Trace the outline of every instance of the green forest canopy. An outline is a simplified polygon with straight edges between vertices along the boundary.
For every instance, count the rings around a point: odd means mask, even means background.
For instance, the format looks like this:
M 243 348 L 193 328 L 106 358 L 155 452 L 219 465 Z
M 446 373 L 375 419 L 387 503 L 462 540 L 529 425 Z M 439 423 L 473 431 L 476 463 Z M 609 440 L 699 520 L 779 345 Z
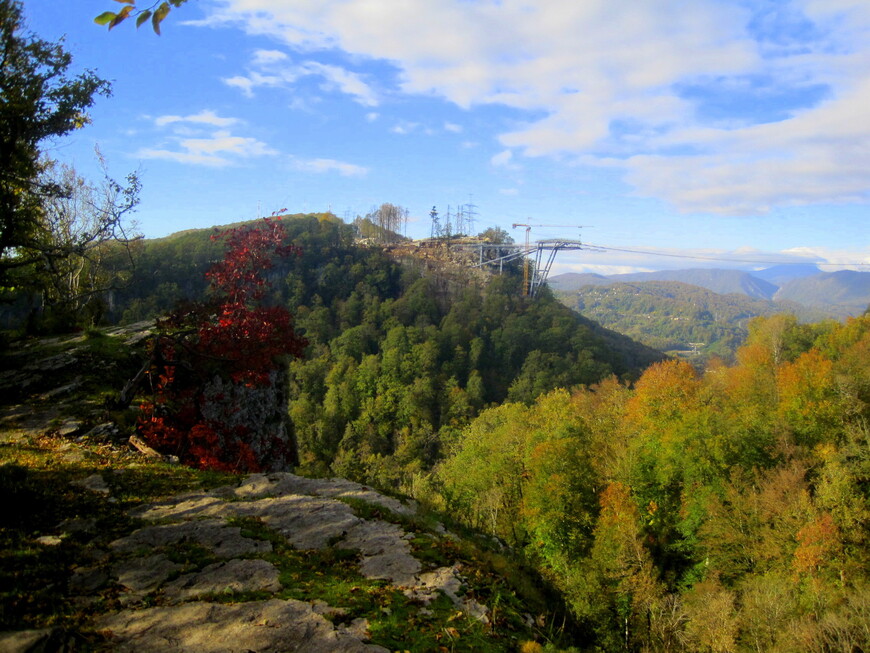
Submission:
M 556 293 L 560 301 L 587 317 L 660 351 L 684 351 L 697 348 L 706 357 L 714 355 L 732 360 L 737 348 L 746 340 L 750 318 L 758 316 L 769 316 L 780 313 L 793 313 L 803 321 L 819 321 L 826 317 L 825 313 L 791 302 L 775 302 L 732 293 L 722 294 L 697 286 L 677 281 L 644 281 L 640 282 L 618 282 L 605 285 L 586 285 L 575 291 L 560 291 Z
M 742 650 L 846 650 L 844 642 L 867 646 L 870 443 L 870 317 L 803 325 L 787 314 L 754 319 L 733 366 L 713 362 L 704 373 L 676 360 L 655 363 L 631 384 L 631 366 L 650 364 L 638 351 L 617 353 L 590 324 L 546 295 L 533 302 L 520 298 L 517 274 L 495 279 L 485 286 L 400 265 L 379 249 L 357 248 L 346 225 L 327 216 L 300 216 L 290 221 L 291 238 L 305 250 L 281 275 L 283 287 L 274 299 L 294 308 L 299 329 L 310 341 L 307 357 L 291 363 L 290 415 L 308 472 L 335 473 L 407 493 L 503 540 L 558 586 L 587 636 L 586 643 L 601 650 L 737 651 Z M 148 273 L 166 276 L 171 264 Z
M 870 317 L 802 326 L 793 317 L 779 315 L 752 321 L 748 342 L 739 350 L 735 366 L 715 364 L 702 373 L 682 361 L 654 363 L 631 388 L 613 378 L 588 388 L 553 391 L 530 405 L 506 403 L 483 412 L 462 431 L 450 455 L 431 478 L 430 501 L 525 552 L 526 557 L 560 588 L 597 650 L 722 651 L 867 651 L 870 596 L 870 483 Z
M 508 399 L 528 403 L 552 388 L 595 383 L 613 374 L 630 379 L 662 355 L 580 317 L 545 293 L 533 300 L 522 297 L 520 269 L 512 268 L 484 283 L 464 269 L 445 264 L 425 271 L 421 259 L 394 260 L 380 247 L 357 246 L 355 229 L 329 213 L 289 216 L 283 219 L 288 244 L 299 246 L 302 254 L 287 259 L 268 272 L 273 287 L 267 302 L 287 307 L 295 317 L 295 328 L 309 343 L 304 357 L 291 363 L 289 413 L 304 468 L 316 473 L 332 473 L 389 487 L 409 489 L 414 479 L 441 459 L 460 429 L 483 408 Z M 211 230 L 197 230 L 143 243 L 132 279 L 124 290 L 112 293 L 108 318 L 128 322 L 150 319 L 167 311 L 179 300 L 196 298 L 206 291 L 204 272 L 222 255 L 221 246 L 210 238 Z

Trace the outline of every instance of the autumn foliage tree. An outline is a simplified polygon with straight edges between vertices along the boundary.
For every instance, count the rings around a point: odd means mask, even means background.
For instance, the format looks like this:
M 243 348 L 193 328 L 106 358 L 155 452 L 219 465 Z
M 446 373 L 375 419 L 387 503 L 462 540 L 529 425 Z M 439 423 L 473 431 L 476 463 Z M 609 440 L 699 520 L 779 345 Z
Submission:
M 206 273 L 210 285 L 206 300 L 181 306 L 158 324 L 160 330 L 153 344 L 150 371 L 152 397 L 143 404 L 138 430 L 151 446 L 195 467 L 246 471 L 281 468 L 295 461 L 296 454 L 285 425 L 286 405 L 286 359 L 300 356 L 306 341 L 294 334 L 289 311 L 279 306 L 266 306 L 263 302 L 270 285 L 264 275 L 276 258 L 298 253 L 298 249 L 284 244 L 284 230 L 279 220 L 267 219 L 253 228 L 245 227 L 218 232 L 212 238 L 226 242 L 226 256 Z
M 806 326 L 785 315 L 753 321 L 749 339 L 731 368 L 719 362 L 700 372 L 680 361 L 668 361 L 650 366 L 631 388 L 615 380 L 540 396 L 530 405 L 507 404 L 484 411 L 458 434 L 451 455 L 437 467 L 446 508 L 459 519 L 507 540 L 561 591 L 573 614 L 599 651 L 870 651 L 870 431 L 870 316 Z M 499 519 L 486 519 L 496 505 Z

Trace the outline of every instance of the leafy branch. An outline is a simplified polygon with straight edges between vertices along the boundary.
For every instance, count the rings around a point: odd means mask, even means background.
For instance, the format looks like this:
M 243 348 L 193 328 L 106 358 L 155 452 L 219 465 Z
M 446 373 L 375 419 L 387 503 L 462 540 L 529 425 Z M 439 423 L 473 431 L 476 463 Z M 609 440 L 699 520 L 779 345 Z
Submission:
M 136 0 L 114 0 L 125 6 L 119 11 L 105 11 L 93 19 L 97 25 L 106 26 L 111 30 L 129 18 L 135 17 L 137 29 L 150 20 L 153 31 L 157 34 L 161 34 L 160 25 L 173 8 L 178 8 L 188 0 L 174 0 L 158 1 L 144 8 L 137 7 Z

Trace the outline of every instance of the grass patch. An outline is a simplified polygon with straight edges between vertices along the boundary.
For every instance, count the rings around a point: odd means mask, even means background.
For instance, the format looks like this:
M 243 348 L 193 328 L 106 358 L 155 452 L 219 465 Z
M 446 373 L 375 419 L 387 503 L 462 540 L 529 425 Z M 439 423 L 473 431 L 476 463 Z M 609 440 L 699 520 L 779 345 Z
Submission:
M 533 569 L 524 563 L 520 556 L 491 537 L 480 533 L 454 521 L 448 516 L 429 511 L 411 516 L 402 515 L 376 504 L 357 498 L 339 497 L 341 501 L 349 505 L 357 516 L 366 519 L 378 519 L 397 524 L 415 535 L 409 542 L 414 556 L 428 569 L 452 565 L 459 562 L 470 587 L 468 595 L 489 608 L 494 631 L 530 635 L 531 629 L 541 639 L 558 642 L 573 635 L 576 628 L 560 595 Z M 460 533 L 458 538 L 444 536 L 435 529 L 438 524 L 445 524 L 451 532 Z M 526 623 L 529 614 L 542 617 L 532 629 Z M 447 646 L 455 650 L 456 641 Z
M 196 470 L 186 467 L 159 462 L 138 463 L 135 467 L 123 468 L 105 476 L 113 496 L 126 503 L 140 503 L 195 490 L 207 490 L 226 485 L 237 485 L 241 477 L 232 473 Z
M 415 535 L 409 542 L 413 555 L 424 565 L 424 570 L 453 565 L 458 559 L 458 551 L 452 540 L 436 533 L 437 520 L 433 516 L 407 515 L 401 514 L 379 505 L 354 497 L 337 497 L 341 501 L 350 506 L 357 517 L 369 520 L 381 520 L 401 526 L 406 531 Z
M 75 616 L 76 611 L 66 595 L 65 589 L 69 575 L 69 569 L 75 557 L 75 551 L 65 545 L 43 546 L 32 539 L 11 536 L 4 531 L 0 533 L 0 587 L 4 588 L 0 593 L 0 630 L 9 630 L 44 627 L 77 620 Z
M 213 563 L 219 562 L 223 559 L 218 557 L 209 549 L 199 543 L 183 540 L 161 549 L 156 549 L 148 553 L 163 552 L 171 562 L 182 565 L 183 569 L 173 574 L 171 580 L 183 574 L 198 571 Z
M 279 579 L 284 588 L 276 597 L 310 602 L 322 601 L 340 611 L 327 616 L 335 623 L 348 623 L 357 618 L 367 618 L 373 642 L 393 650 L 438 651 L 442 645 L 453 651 L 514 651 L 517 644 L 512 634 L 505 637 L 483 624 L 460 613 L 446 596 L 439 595 L 427 605 L 409 598 L 385 581 L 368 579 L 359 573 L 359 552 L 329 546 L 322 550 L 298 550 L 291 547 L 281 535 L 264 524 L 259 519 L 246 517 L 229 520 L 230 525 L 240 526 L 242 535 L 271 542 L 274 548 L 271 553 L 257 556 L 275 565 L 279 571 Z M 228 594 L 216 600 L 237 601 L 243 596 Z
M 361 587 L 373 582 L 364 578 L 358 571 L 359 553 L 352 550 L 330 547 L 320 550 L 298 550 L 292 547 L 281 534 L 265 525 L 260 519 L 249 517 L 239 517 L 226 520 L 229 525 L 240 527 L 241 536 L 271 542 L 272 552 L 255 556 L 274 564 L 279 569 L 279 579 L 284 588 L 279 597 L 308 601 L 321 600 L 333 606 L 358 607 Z M 384 584 L 380 581 L 373 581 L 379 588 Z
M 87 559 L 86 548 L 102 545 L 133 528 L 132 521 L 116 507 L 95 494 L 68 484 L 77 474 L 75 469 L 65 468 L 34 469 L 13 463 L 0 465 L 0 494 L 4 499 L 0 515 L 0 589 L 0 630 L 79 624 L 87 617 L 69 596 L 68 583 L 74 566 Z M 62 521 L 76 519 L 87 523 L 90 527 L 64 534 L 59 526 Z
M 415 514 L 409 515 L 399 513 L 378 504 L 354 497 L 344 497 L 340 496 L 335 498 L 351 507 L 354 514 L 358 517 L 368 520 L 381 520 L 401 526 L 408 532 L 421 532 L 436 533 L 437 520 L 432 517 Z
M 451 566 L 459 560 L 459 550 L 451 539 L 425 533 L 416 536 L 409 541 L 414 557 L 421 561 L 425 569 L 434 569 L 440 567 Z
M 513 650 L 512 646 L 507 646 L 482 623 L 470 619 L 460 612 L 446 596 L 440 595 L 425 606 L 410 602 L 397 602 L 388 606 L 370 627 L 373 640 L 391 650 L 440 651 L 442 646 L 452 651 L 494 651 Z

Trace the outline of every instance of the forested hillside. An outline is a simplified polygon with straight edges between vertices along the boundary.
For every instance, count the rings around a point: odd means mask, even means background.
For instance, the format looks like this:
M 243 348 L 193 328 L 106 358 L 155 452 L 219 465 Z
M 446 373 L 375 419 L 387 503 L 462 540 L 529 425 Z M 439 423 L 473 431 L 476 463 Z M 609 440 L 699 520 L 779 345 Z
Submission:
M 736 270 L 710 269 L 688 269 L 682 270 L 646 272 L 612 275 L 612 281 L 626 282 L 657 281 L 676 281 L 702 287 L 720 294 L 739 293 L 752 298 L 763 299 L 771 299 L 778 287 L 747 272 Z
M 784 301 L 797 302 L 840 317 L 859 314 L 865 310 L 870 303 L 870 273 L 852 270 L 841 270 L 836 272 L 826 273 L 791 280 L 783 284 L 777 292 L 774 298 L 777 302 Z
M 267 271 L 272 287 L 268 302 L 290 308 L 297 332 L 309 341 L 304 356 L 290 364 L 290 417 L 303 469 L 408 490 L 421 474 L 442 458 L 462 427 L 483 408 L 507 400 L 530 403 L 540 394 L 554 388 L 596 383 L 613 374 L 629 380 L 662 355 L 574 313 L 545 292 L 534 299 L 522 297 L 520 269 L 507 267 L 502 277 L 472 272 L 428 252 L 423 257 L 406 248 L 394 257 L 384 246 L 358 246 L 354 228 L 329 214 L 287 216 L 282 220 L 287 242 L 302 250 Z M 206 291 L 205 272 L 222 252 L 207 230 L 188 232 L 144 243 L 130 284 L 113 295 L 109 316 L 126 323 L 151 318 L 169 310 L 175 301 L 194 298 Z
M 861 651 L 870 648 L 870 429 L 870 316 L 808 326 L 782 315 L 756 319 L 733 367 L 715 365 L 700 374 L 685 362 L 669 361 L 651 366 L 632 388 L 612 378 L 589 388 L 553 391 L 529 406 L 510 402 L 483 412 L 461 433 L 448 460 L 437 471 L 429 500 L 518 548 L 561 589 L 588 633 L 587 646 L 606 651 Z
M 790 302 L 777 303 L 736 294 L 721 294 L 690 284 L 673 281 L 647 281 L 586 285 L 573 292 L 560 291 L 556 294 L 562 302 L 588 318 L 647 345 L 666 352 L 695 350 L 703 357 L 714 355 L 730 359 L 736 350 L 746 339 L 748 324 L 751 318 L 789 312 L 809 321 L 821 320 L 825 315 Z
M 265 303 L 291 309 L 297 334 L 306 338 L 304 355 L 289 362 L 289 419 L 304 475 L 339 475 L 416 498 L 421 505 L 496 537 L 517 565 L 532 566 L 560 592 L 577 621 L 581 651 L 867 651 L 870 596 L 870 429 L 870 317 L 806 324 L 782 314 L 752 320 L 733 367 L 716 361 L 703 372 L 608 331 L 566 308 L 545 291 L 533 299 L 522 296 L 520 270 L 509 268 L 503 276 L 473 274 L 436 253 L 356 245 L 353 227 L 326 214 L 286 217 L 280 251 L 293 244 L 301 249 L 265 271 L 272 284 Z M 130 284 L 106 305 L 107 315 L 135 321 L 163 313 L 174 301 L 203 294 L 207 270 L 226 253 L 208 232 L 191 232 L 144 244 Z M 740 318 L 740 307 L 710 302 L 705 308 L 714 322 Z M 661 295 L 693 292 L 663 284 Z M 699 311 L 698 296 L 684 303 Z
M 744 305 L 752 315 L 767 315 L 770 311 L 756 309 L 765 305 L 756 300 L 767 301 L 781 312 L 794 313 L 807 322 L 831 317 L 838 319 L 860 315 L 870 304 L 870 272 L 851 270 L 840 270 L 836 272 L 822 272 L 816 265 L 800 264 L 780 265 L 750 272 L 728 269 L 698 269 L 668 270 L 604 276 L 590 273 L 566 273 L 553 276 L 547 281 L 551 288 L 559 293 L 588 292 L 587 286 L 607 286 L 614 289 L 616 284 L 628 283 L 631 287 L 648 289 L 657 287 L 649 284 L 666 282 L 686 284 L 722 295 L 734 295 L 751 300 Z M 733 298 L 728 301 L 733 304 L 737 300 Z
M 723 269 L 685 269 L 683 270 L 662 270 L 658 271 L 617 274 L 606 276 L 591 274 L 567 273 L 554 276 L 549 282 L 554 289 L 562 291 L 578 290 L 585 285 L 601 285 L 618 283 L 667 282 L 677 282 L 707 289 L 718 294 L 739 294 L 755 299 L 772 299 L 778 286 L 746 271 Z

